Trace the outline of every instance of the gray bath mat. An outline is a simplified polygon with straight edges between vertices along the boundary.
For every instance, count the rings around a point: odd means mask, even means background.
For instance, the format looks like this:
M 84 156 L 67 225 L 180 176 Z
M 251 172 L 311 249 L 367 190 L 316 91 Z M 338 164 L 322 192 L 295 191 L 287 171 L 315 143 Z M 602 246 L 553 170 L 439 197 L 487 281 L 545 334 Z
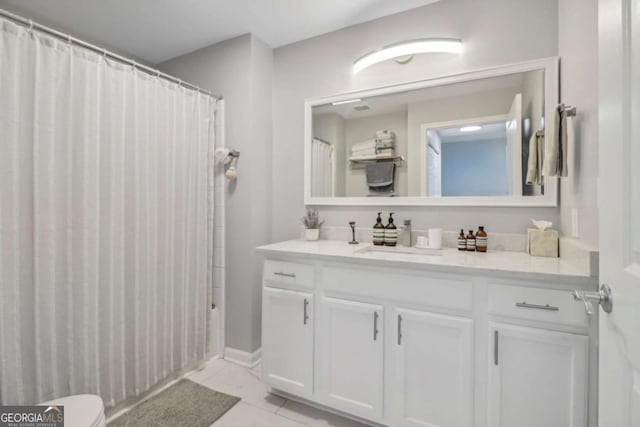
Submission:
M 236 404 L 240 399 L 236 397 L 215 391 L 191 381 L 184 379 L 146 401 L 109 423 L 109 427 L 175 427 L 179 426 L 200 427 L 208 427 Z

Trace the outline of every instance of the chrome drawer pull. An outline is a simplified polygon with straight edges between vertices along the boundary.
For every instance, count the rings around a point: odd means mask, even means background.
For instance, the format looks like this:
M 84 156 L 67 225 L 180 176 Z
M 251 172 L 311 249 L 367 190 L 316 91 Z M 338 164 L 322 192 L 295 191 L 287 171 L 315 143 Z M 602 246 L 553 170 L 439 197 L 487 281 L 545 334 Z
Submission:
M 377 312 L 375 311 L 374 310 L 374 314 L 373 333 L 373 340 L 375 341 L 377 340 L 378 330 L 378 325 L 377 327 L 378 322 L 378 318 L 379 316 Z
M 499 331 L 495 329 L 494 334 L 494 365 L 497 366 L 499 365 Z
M 309 317 L 308 312 L 308 308 L 309 302 L 305 297 L 304 301 L 303 320 L 303 324 L 306 325 L 308 321 Z
M 559 308 L 548 304 L 544 305 L 535 304 L 531 304 L 524 302 L 520 302 L 515 304 L 517 307 L 524 308 L 537 309 L 551 311 L 559 311 Z
M 277 272 L 272 273 L 275 275 L 288 277 L 295 278 L 296 276 L 297 275 L 293 273 Z

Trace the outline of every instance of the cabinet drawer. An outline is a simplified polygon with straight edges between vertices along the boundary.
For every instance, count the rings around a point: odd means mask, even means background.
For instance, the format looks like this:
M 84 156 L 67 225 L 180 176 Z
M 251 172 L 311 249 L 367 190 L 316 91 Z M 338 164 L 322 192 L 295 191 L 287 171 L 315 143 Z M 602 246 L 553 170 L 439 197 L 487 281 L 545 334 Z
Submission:
M 412 274 L 406 272 L 375 269 L 364 269 L 349 267 L 339 267 L 325 267 L 322 274 L 323 286 L 326 291 L 330 293 L 335 292 L 343 294 L 361 295 L 365 297 L 400 302 L 404 304 L 413 304 L 448 310 L 471 312 L 473 307 L 473 289 L 471 281 L 420 272 Z
M 566 291 L 492 284 L 488 290 L 488 310 L 490 314 L 572 326 L 587 327 L 588 319 L 583 304 L 575 302 L 570 292 Z
M 264 281 L 276 285 L 279 283 L 283 284 L 300 286 L 310 288 L 314 287 L 314 267 L 311 265 L 293 262 L 268 260 L 264 263 L 263 277 Z

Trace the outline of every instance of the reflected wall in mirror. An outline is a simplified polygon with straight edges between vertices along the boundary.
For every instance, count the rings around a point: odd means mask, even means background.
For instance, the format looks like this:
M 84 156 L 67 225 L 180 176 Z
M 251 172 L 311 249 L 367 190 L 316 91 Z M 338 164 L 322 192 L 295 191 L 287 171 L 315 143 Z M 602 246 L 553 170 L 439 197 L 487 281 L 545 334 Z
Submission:
M 330 199 L 344 199 L 366 204 L 365 199 L 372 199 L 369 204 L 376 204 L 385 199 L 394 198 L 393 204 L 401 204 L 405 199 L 414 204 L 446 204 L 458 201 L 477 203 L 479 198 L 509 205 L 519 200 L 525 203 L 552 205 L 557 203 L 555 179 L 546 185 L 540 180 L 527 178 L 527 171 L 531 175 L 530 161 L 544 154 L 544 138 L 535 139 L 535 133 L 544 134 L 545 124 L 554 121 L 547 113 L 554 111 L 557 102 L 557 58 L 521 66 L 509 67 L 433 81 L 382 89 L 380 93 L 360 93 L 309 102 L 307 133 L 310 141 L 307 180 L 307 203 L 326 202 Z M 530 157 L 530 141 L 536 149 Z

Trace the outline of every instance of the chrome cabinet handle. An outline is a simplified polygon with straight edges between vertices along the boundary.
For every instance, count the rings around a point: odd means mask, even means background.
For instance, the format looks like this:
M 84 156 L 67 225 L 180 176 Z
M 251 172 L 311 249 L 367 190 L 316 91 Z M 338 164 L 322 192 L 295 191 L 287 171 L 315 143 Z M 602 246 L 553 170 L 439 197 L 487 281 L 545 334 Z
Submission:
M 398 315 L 397 318 L 397 344 L 400 345 L 401 345 L 402 341 L 402 319 L 401 315 Z
M 587 315 L 592 315 L 594 311 L 593 303 L 601 305 L 605 313 L 611 313 L 613 304 L 612 299 L 612 292 L 610 287 L 606 284 L 602 284 L 600 288 L 597 292 L 587 292 L 575 290 L 571 293 L 575 301 L 583 301 Z
M 375 341 L 377 340 L 378 330 L 377 324 L 379 315 L 378 314 L 375 310 L 374 312 L 374 316 L 373 333 L 373 340 Z
M 496 329 L 494 332 L 494 365 L 498 367 L 499 361 L 499 355 L 498 357 L 499 349 L 499 333 Z
M 277 272 L 272 273 L 275 275 L 288 277 L 295 278 L 296 276 L 297 275 L 293 273 Z
M 524 302 L 519 302 L 515 304 L 517 307 L 524 308 L 536 309 L 552 311 L 559 311 L 559 308 L 555 306 L 552 306 L 548 304 L 544 305 L 535 304 L 531 304 L 523 301 Z
M 305 297 L 304 301 L 303 318 L 303 323 L 305 326 L 308 322 L 309 317 L 308 314 L 308 308 L 309 302 Z

